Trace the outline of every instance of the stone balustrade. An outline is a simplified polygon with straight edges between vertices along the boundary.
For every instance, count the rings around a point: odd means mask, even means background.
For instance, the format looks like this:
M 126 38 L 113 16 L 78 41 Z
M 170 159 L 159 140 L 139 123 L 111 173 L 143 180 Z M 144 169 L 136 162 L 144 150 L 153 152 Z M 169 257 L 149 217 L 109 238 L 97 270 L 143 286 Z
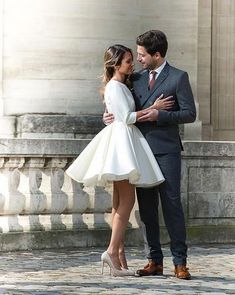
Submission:
M 111 218 L 111 202 L 112 186 L 105 189 L 101 188 L 85 188 L 68 177 L 64 172 L 66 168 L 87 144 L 90 140 L 84 139 L 0 139 L 0 250 L 93 245 L 105 245 L 109 239 Z M 181 196 L 183 201 L 188 232 L 189 242 L 195 243 L 204 242 L 235 242 L 235 225 L 234 221 L 235 215 L 235 142 L 185 142 L 183 155 Z M 137 207 L 136 205 L 131 216 L 127 236 L 127 243 L 131 244 L 142 243 L 142 238 Z M 167 243 L 168 237 L 162 220 L 162 241 Z
M 105 213 L 110 211 L 111 203 L 110 193 L 97 188 L 92 190 L 87 191 L 83 189 L 82 185 L 75 182 L 64 173 L 65 167 L 71 162 L 71 158 L 61 157 L 62 158 L 50 157 L 22 157 L 17 157 L 1 158 L 0 191 L 1 196 L 0 217 L 0 230 L 3 232 L 12 232 L 46 230 L 51 230 L 78 229 L 92 227 L 96 226 L 107 227 L 107 223 L 104 219 Z M 84 222 L 84 216 L 88 211 L 90 215 L 95 215 L 93 224 L 88 217 Z

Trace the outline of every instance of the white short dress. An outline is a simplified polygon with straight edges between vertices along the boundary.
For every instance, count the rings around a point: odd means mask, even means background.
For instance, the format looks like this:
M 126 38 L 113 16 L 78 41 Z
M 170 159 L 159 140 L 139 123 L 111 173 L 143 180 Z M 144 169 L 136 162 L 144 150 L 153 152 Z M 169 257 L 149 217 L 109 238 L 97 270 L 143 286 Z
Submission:
M 69 176 L 76 181 L 82 183 L 86 186 L 101 186 L 105 187 L 108 183 L 127 179 L 130 183 L 140 187 L 148 187 L 155 186 L 161 183 L 165 180 L 157 162 L 146 140 L 140 131 L 134 124 L 136 120 L 135 104 L 132 94 L 126 85 L 118 81 L 112 80 L 106 84 L 104 97 L 108 113 L 114 113 L 115 121 L 100 131 L 92 140 L 66 171 Z

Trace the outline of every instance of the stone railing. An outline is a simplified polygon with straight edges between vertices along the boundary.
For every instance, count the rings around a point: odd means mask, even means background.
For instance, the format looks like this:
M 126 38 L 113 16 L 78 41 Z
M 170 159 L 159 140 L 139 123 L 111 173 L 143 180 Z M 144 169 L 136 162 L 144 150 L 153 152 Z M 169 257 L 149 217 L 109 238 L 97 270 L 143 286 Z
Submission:
M 0 250 L 57 247 L 106 245 L 109 238 L 111 218 L 111 201 L 112 187 L 104 189 L 99 188 L 89 189 L 71 180 L 64 172 L 73 159 L 82 151 L 89 141 L 85 139 L 50 139 L 0 139 L 0 232 Z M 184 142 L 182 173 L 182 198 L 186 219 L 189 241 L 193 243 L 206 242 L 235 242 L 235 236 L 235 159 L 235 143 L 211 142 Z M 131 245 L 142 243 L 142 238 L 137 207 L 136 205 L 130 219 L 129 228 L 127 232 L 127 243 Z M 162 241 L 167 243 L 168 239 L 164 226 L 162 226 Z
M 0 230 L 1 250 L 54 247 L 60 246 L 62 247 L 91 245 L 103 245 L 107 242 L 109 238 L 111 218 L 112 186 L 105 189 L 99 188 L 85 188 L 67 176 L 64 171 L 87 144 L 90 141 L 85 139 L 75 140 L 68 140 L 18 139 L 2 139 L 0 142 Z M 134 223 L 130 224 L 130 228 L 133 228 Z

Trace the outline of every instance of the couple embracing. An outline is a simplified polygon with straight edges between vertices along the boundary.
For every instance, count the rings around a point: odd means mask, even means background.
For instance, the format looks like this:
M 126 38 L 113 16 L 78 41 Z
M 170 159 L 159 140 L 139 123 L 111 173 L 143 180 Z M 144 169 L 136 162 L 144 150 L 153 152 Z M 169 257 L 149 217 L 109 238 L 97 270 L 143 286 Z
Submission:
M 151 30 L 137 37 L 137 60 L 143 66 L 141 71 L 133 73 L 133 55 L 131 49 L 121 45 L 110 46 L 106 51 L 104 57 L 103 91 L 104 101 L 107 111 L 102 117 L 107 126 L 99 133 L 95 137 L 67 170 L 67 174 L 75 180 L 89 186 L 103 186 L 113 181 L 112 233 L 108 249 L 100 256 L 103 264 L 108 264 L 114 276 L 121 276 L 136 275 L 140 276 L 163 275 L 163 254 L 161 248 L 158 210 L 159 198 L 161 202 L 164 220 L 170 239 L 170 249 L 172 254 L 176 277 L 182 279 L 190 279 L 191 276 L 186 265 L 187 261 L 186 229 L 180 194 L 181 164 L 181 155 L 182 145 L 179 134 L 179 124 L 190 123 L 194 121 L 196 117 L 195 104 L 187 73 L 171 66 L 165 58 L 168 47 L 167 39 L 164 33 L 158 30 Z M 129 217 L 135 201 L 135 193 L 136 191 L 141 221 L 143 225 L 143 230 L 148 262 L 146 266 L 134 272 L 128 269 L 124 248 L 124 236 Z

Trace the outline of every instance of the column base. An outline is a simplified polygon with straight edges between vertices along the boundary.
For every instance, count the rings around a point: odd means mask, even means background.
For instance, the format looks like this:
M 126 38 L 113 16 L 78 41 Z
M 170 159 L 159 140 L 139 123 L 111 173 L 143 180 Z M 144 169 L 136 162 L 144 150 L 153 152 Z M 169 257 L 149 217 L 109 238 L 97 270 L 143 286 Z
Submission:
M 0 137 L 3 138 L 14 138 L 15 136 L 16 118 L 15 116 L 4 116 L 0 117 Z
M 40 139 L 51 138 L 72 138 L 85 139 L 94 137 L 104 126 L 102 119 L 102 115 L 79 115 L 75 116 L 67 115 L 51 115 L 28 114 L 17 117 L 17 138 L 35 138 Z
M 184 135 L 183 139 L 186 140 L 201 140 L 202 138 L 202 122 L 198 120 L 197 120 L 194 122 L 189 124 L 185 124 L 184 127 Z

